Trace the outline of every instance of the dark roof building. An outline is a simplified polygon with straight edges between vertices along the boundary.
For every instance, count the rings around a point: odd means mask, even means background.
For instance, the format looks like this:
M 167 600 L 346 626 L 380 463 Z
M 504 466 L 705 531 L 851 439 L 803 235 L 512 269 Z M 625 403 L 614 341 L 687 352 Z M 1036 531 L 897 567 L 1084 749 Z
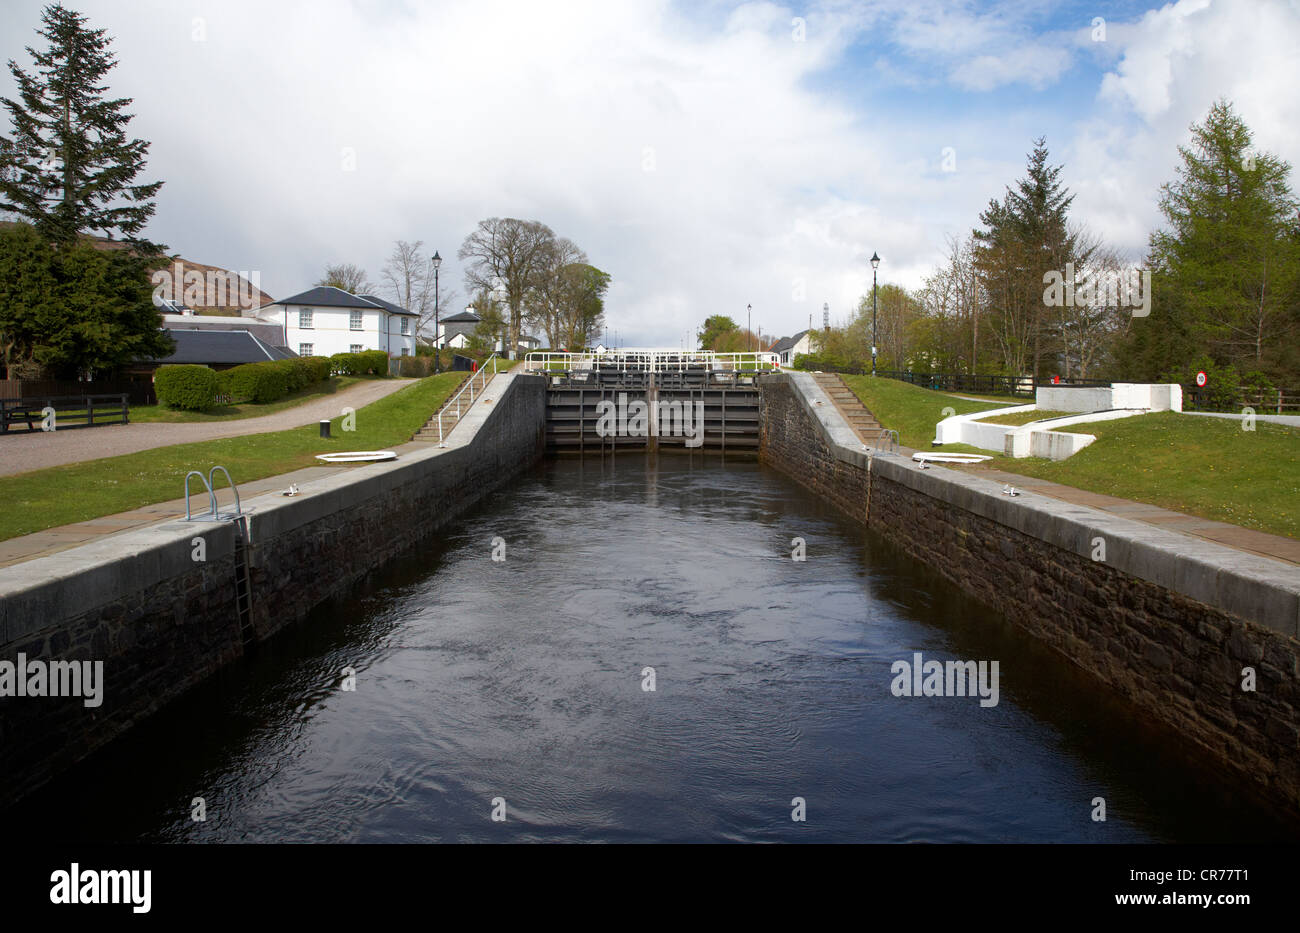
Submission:
M 168 330 L 176 345 L 172 354 L 160 359 L 138 361 L 142 364 L 158 366 L 173 364 L 193 364 L 206 365 L 216 369 L 228 368 L 240 364 L 292 358 L 298 356 L 287 348 L 270 345 L 247 331 L 203 330 Z
M 240 318 L 199 315 L 163 314 L 163 327 L 171 333 L 178 331 L 246 331 L 274 348 L 283 346 L 282 328 L 278 325 L 264 322 L 252 317 Z

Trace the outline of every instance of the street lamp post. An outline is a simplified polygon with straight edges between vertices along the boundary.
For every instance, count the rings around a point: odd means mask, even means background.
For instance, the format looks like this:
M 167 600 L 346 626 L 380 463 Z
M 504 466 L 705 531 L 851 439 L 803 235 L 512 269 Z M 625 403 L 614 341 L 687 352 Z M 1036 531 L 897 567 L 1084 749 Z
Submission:
M 752 304 L 747 304 L 747 344 L 749 344 L 752 350 L 752 332 L 751 328 L 752 312 Z
M 876 271 L 881 260 L 873 250 L 873 254 L 870 260 L 873 270 L 873 318 L 872 341 L 872 375 L 876 376 L 877 338 L 877 286 L 876 281 L 877 275 Z
M 440 373 L 440 359 L 439 332 L 440 328 L 439 311 L 439 270 L 442 260 L 439 254 L 436 250 L 431 261 L 435 275 L 435 328 L 434 343 L 435 353 L 434 374 Z

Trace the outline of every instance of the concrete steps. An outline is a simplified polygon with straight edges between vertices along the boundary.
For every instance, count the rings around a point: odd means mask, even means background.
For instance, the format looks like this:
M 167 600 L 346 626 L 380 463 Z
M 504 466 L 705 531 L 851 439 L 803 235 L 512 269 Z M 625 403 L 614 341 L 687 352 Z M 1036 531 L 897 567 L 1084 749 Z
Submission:
M 865 445 L 875 447 L 883 427 L 875 417 L 843 382 L 839 374 L 829 373 L 813 373 L 813 379 L 832 401 L 848 423 Z
M 442 438 L 446 437 L 459 421 L 456 407 L 450 403 L 465 385 L 463 381 L 460 386 L 452 393 L 444 404 L 411 439 L 413 442 L 440 443 L 438 413 L 442 412 Z M 460 415 L 468 412 L 467 396 L 462 402 Z M 478 389 L 476 384 L 476 399 L 478 394 Z M 473 378 L 477 378 L 477 374 L 473 374 Z M 487 385 L 491 382 L 489 378 Z

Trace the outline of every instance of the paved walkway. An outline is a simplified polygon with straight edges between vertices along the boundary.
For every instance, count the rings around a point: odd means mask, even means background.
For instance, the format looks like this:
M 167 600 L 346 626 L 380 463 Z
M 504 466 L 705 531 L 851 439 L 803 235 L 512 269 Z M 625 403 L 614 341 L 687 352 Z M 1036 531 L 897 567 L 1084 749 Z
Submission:
M 117 456 L 170 445 L 284 430 L 317 423 L 322 419 L 338 417 L 343 407 L 361 408 L 416 381 L 411 379 L 385 379 L 358 383 L 335 393 L 271 415 L 229 421 L 172 423 L 140 423 L 48 432 L 29 432 L 22 430 L 0 437 L 0 477 L 65 464 Z
M 961 465 L 934 464 L 938 466 L 972 472 L 993 481 L 1052 498 L 1096 509 L 1258 555 L 1300 566 L 1300 540 L 1165 509 L 1157 506 L 1088 491 L 1042 479 L 1008 472 L 982 464 Z M 916 450 L 900 446 L 899 453 L 910 459 Z

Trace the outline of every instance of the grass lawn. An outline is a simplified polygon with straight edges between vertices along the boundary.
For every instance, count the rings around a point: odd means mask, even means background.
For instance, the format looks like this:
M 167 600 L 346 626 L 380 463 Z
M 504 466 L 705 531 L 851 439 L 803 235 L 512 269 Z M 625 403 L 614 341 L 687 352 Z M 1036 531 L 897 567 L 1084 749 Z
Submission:
M 1020 426 L 1045 419 L 1074 415 L 1080 413 L 1048 410 L 1032 410 L 1034 411 L 1017 412 L 977 419 L 982 422 L 1011 426 Z
M 276 402 L 264 404 L 248 403 L 224 406 L 204 412 L 197 412 L 169 409 L 162 405 L 132 406 L 129 413 L 129 421 L 136 423 L 216 422 L 236 420 L 273 414 L 312 401 L 332 395 L 343 389 L 360 382 L 386 378 L 377 376 L 335 376 L 323 382 L 287 396 Z
M 954 414 L 966 414 L 1026 403 L 1010 401 L 971 401 L 884 377 L 865 375 L 843 375 L 844 382 L 858 396 L 884 427 L 897 430 L 902 445 L 918 449 L 930 449 L 938 422 Z M 967 445 L 945 445 L 945 450 L 977 450 Z
M 320 439 L 317 424 L 284 431 L 162 447 L 128 455 L 61 466 L 0 478 L 0 500 L 7 506 L 0 511 L 0 540 L 182 497 L 184 476 L 191 468 L 206 473 L 215 463 L 227 467 L 236 483 L 248 482 L 318 464 L 313 455 L 331 451 L 381 449 L 407 442 L 469 374 L 457 372 L 428 377 L 356 411 L 356 431 L 343 432 L 341 417 L 333 419 L 332 440 Z
M 1045 479 L 1093 492 L 1135 500 L 1194 515 L 1300 539 L 1300 429 L 1257 421 L 1255 432 L 1242 431 L 1240 421 L 1163 412 L 1066 428 L 1098 437 L 1096 442 L 1065 461 L 1054 462 L 1035 458 L 1015 459 L 997 455 L 985 466 Z M 880 377 L 844 376 L 847 383 L 884 426 L 898 429 L 903 445 L 928 451 L 945 405 L 962 415 L 992 407 Z M 959 444 L 943 446 L 943 450 L 994 453 Z M 980 467 L 958 467 L 978 472 Z
M 1300 539 L 1300 429 L 1258 421 L 1255 432 L 1243 431 L 1238 420 L 1198 417 L 1169 411 L 1110 421 L 1074 426 L 1064 429 L 1095 435 L 1098 441 L 1064 461 L 996 457 L 990 464 L 1006 471 L 1033 476 L 1095 492 L 1143 502 L 1194 515 Z

